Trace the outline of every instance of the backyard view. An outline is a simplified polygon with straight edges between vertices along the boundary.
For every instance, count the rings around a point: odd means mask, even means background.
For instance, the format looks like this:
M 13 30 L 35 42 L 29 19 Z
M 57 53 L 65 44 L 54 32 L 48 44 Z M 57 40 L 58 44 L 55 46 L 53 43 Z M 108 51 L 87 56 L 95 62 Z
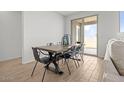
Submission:
M 84 28 L 84 42 L 85 46 L 84 47 L 84 52 L 90 54 L 96 55 L 97 53 L 97 24 L 93 24 L 91 25 L 85 25 Z

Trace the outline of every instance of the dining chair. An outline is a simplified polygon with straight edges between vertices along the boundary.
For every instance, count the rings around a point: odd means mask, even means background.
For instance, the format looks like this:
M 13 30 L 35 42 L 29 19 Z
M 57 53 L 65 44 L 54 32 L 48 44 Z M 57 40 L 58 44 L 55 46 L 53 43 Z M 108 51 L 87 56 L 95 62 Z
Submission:
M 82 61 L 84 62 L 83 59 L 82 54 L 83 56 L 82 45 L 84 44 L 80 44 L 76 46 L 72 46 L 67 52 L 63 53 L 63 56 L 61 56 L 65 59 L 65 63 L 67 63 L 66 59 L 67 61 L 67 58 L 69 62 L 69 59 L 72 59 L 75 64 L 76 68 L 78 68 L 76 67 L 80 66 L 79 61 L 80 59 L 77 57 L 80 56 Z M 70 69 L 69 72 L 70 74 Z M 78 63 L 78 66 L 77 65 Z
M 84 63 L 84 57 L 83 59 L 84 51 L 84 45 L 86 44 L 82 44 L 81 48 L 79 52 L 81 58 Z
M 45 54 L 40 50 L 38 48 L 32 47 L 34 57 L 36 62 L 32 71 L 31 76 L 33 76 L 33 74 L 38 63 L 38 62 L 42 64 L 44 64 L 44 68 L 45 68 L 42 79 L 42 83 L 43 82 L 46 72 L 47 69 L 49 64 L 50 64 L 50 59 L 49 61 L 50 57 L 49 58 L 48 54 Z M 42 54 L 47 56 L 41 58 L 40 56 Z
M 78 41 L 77 43 L 76 41 L 76 44 L 80 44 L 82 43 Z
M 75 60 L 74 57 L 75 46 L 72 46 L 69 50 L 63 53 L 61 57 L 63 58 L 67 66 L 69 73 L 70 75 L 71 73 L 68 63 L 70 58 L 71 59 L 75 61 L 74 62 L 77 69 L 77 65 Z
M 83 44 L 80 44 L 76 46 L 75 49 L 74 53 L 74 57 L 76 60 L 78 64 L 78 66 L 80 66 L 79 61 L 80 60 L 79 57 L 79 55 L 81 59 L 84 63 L 83 58 Z

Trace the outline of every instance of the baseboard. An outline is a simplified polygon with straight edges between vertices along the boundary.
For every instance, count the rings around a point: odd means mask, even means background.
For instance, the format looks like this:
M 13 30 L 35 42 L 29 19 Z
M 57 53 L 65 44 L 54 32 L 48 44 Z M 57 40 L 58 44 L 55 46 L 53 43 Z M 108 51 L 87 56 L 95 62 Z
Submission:
M 32 59 L 28 61 L 22 62 L 22 64 L 27 64 L 35 61 L 35 59 L 33 57 Z
M 97 55 L 90 54 L 84 53 L 84 55 L 94 56 L 97 57 Z
M 101 57 L 96 55 L 88 54 L 84 53 L 84 55 L 92 56 L 97 57 L 103 59 L 105 58 L 103 57 Z
M 7 59 L 1 60 L 0 61 L 0 62 L 13 61 L 13 60 L 22 59 L 22 57 L 16 57 L 14 58 Z M 28 61 L 22 62 L 20 63 L 25 64 L 30 63 L 35 61 L 35 59 L 33 57 L 32 59 Z
M 18 59 L 19 59 L 23 58 L 19 56 L 20 57 L 16 57 L 7 59 L 0 60 L 0 62 L 10 61 Z

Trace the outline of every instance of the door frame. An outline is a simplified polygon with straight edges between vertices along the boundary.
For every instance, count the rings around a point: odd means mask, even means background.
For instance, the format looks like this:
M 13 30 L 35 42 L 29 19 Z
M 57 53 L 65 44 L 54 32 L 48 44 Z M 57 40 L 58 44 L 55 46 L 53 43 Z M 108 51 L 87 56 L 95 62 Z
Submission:
M 71 43 L 72 43 L 72 21 L 74 21 L 74 20 L 83 19 L 88 17 L 96 16 L 97 17 L 97 54 L 96 55 L 88 54 L 87 55 L 97 56 L 98 57 L 98 51 L 100 51 L 98 49 L 100 49 L 98 47 L 99 42 L 98 42 L 98 37 L 100 36 L 98 35 L 99 33 L 98 33 L 98 23 L 99 21 L 98 20 L 99 19 L 99 15 L 98 14 L 95 14 L 95 15 L 84 16 L 85 17 L 75 18 L 75 19 L 70 20 L 71 21 Z M 83 35 L 84 35 L 84 34 Z M 84 36 L 83 36 L 84 37 Z

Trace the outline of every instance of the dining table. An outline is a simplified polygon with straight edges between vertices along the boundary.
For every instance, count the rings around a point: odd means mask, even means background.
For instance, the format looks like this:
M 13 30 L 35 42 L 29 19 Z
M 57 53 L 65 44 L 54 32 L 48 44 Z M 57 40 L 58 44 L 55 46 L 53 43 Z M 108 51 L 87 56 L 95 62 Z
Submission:
M 52 46 L 48 45 L 50 46 L 47 45 L 45 46 L 38 46 L 37 48 L 43 51 L 47 51 L 49 55 L 50 59 L 49 59 L 52 64 L 53 62 L 55 69 L 54 67 L 54 72 L 58 74 L 63 74 L 63 71 L 62 71 L 57 63 L 57 55 L 61 54 L 69 50 L 70 48 L 71 50 L 72 45 L 50 45 Z M 49 67 L 49 66 L 48 65 L 48 67 Z M 53 70 L 52 69 L 52 71 L 53 71 Z

